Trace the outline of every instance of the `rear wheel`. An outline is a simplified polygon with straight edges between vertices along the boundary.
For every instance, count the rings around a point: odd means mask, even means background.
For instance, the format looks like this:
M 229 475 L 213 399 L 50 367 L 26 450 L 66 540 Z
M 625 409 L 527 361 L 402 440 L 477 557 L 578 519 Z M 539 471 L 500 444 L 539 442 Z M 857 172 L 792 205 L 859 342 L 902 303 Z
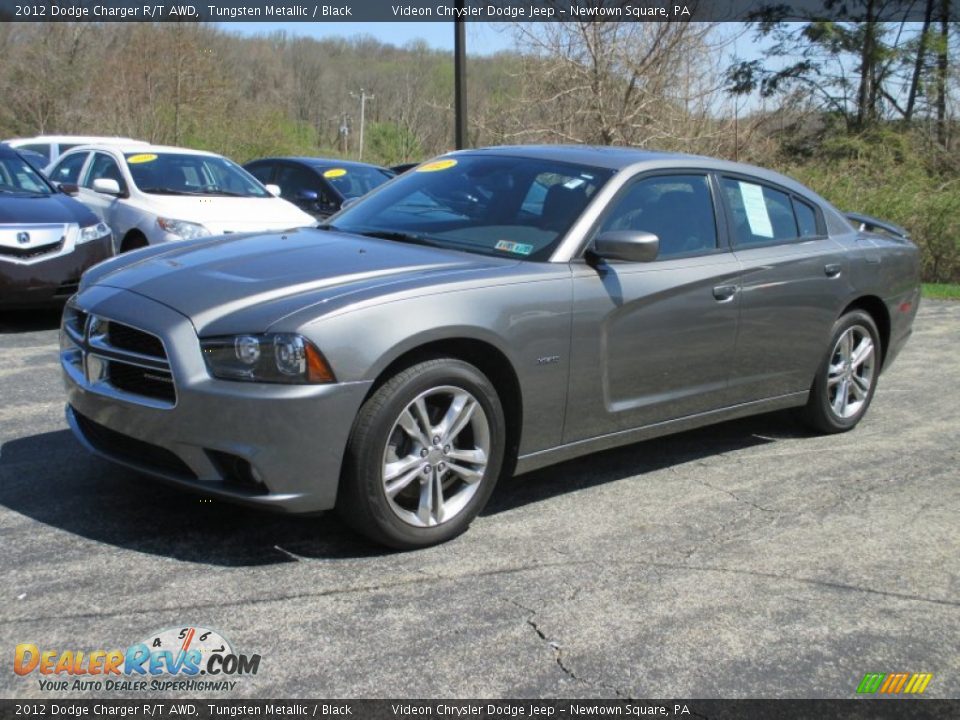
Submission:
M 844 432 L 855 427 L 865 414 L 873 398 L 881 366 L 879 333 L 873 320 L 869 314 L 859 309 L 843 315 L 835 324 L 828 351 L 817 373 L 803 417 L 813 428 L 826 433 Z
M 462 533 L 485 505 L 497 481 L 504 460 L 505 426 L 502 406 L 494 386 L 478 369 L 458 359 L 444 358 L 419 363 L 394 376 L 372 394 L 359 411 L 349 443 L 337 509 L 346 522 L 374 540 L 399 549 L 412 549 L 444 542 Z

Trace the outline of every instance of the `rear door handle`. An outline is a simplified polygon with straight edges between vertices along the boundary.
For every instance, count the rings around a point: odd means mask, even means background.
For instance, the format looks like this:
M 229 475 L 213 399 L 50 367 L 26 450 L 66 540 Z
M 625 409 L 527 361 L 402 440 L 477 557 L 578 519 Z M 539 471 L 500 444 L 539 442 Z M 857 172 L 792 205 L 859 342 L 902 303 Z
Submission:
M 731 300 L 736 294 L 738 290 L 738 287 L 734 285 L 723 285 L 721 286 L 717 286 L 713 288 L 713 295 L 718 302 L 725 302 Z
M 826 276 L 831 278 L 839 276 L 843 267 L 839 264 L 835 264 L 826 264 L 824 269 Z

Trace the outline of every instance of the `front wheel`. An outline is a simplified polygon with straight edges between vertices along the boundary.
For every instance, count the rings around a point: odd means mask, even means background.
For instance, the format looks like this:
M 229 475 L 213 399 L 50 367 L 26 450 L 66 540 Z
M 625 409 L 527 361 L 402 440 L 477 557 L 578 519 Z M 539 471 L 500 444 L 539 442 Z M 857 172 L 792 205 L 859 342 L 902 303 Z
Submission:
M 495 485 L 503 463 L 505 443 L 505 425 L 502 406 L 493 384 L 475 367 L 457 359 L 444 358 L 419 363 L 395 375 L 374 392 L 360 409 L 349 441 L 336 509 L 348 524 L 374 540 L 399 549 L 412 549 L 441 543 L 462 533 L 485 505 Z
M 865 414 L 873 398 L 881 366 L 879 333 L 871 316 L 864 311 L 856 310 L 842 316 L 835 324 L 828 351 L 819 369 L 811 389 L 807 405 L 804 409 L 804 418 L 814 429 L 827 433 L 843 432 L 854 428 Z

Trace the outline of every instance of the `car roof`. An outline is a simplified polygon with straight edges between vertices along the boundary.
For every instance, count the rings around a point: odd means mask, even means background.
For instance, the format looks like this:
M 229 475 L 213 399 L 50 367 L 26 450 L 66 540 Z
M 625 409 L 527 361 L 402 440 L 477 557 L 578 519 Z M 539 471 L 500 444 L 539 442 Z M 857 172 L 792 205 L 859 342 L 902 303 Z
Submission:
M 761 167 L 720 159 L 676 152 L 658 151 L 616 146 L 558 145 L 521 145 L 517 146 L 498 146 L 456 151 L 442 157 L 452 157 L 475 154 L 520 157 L 590 166 L 617 171 L 640 164 L 647 164 L 651 170 L 668 169 L 696 168 L 748 175 L 774 183 L 816 199 L 822 202 L 826 202 L 807 187 L 787 176 Z
M 388 169 L 375 164 L 334 158 L 307 156 L 286 156 L 284 157 L 274 157 L 260 158 L 249 163 L 267 161 L 284 161 L 304 164 L 313 167 L 330 166 L 347 168 L 356 167 L 372 168 L 382 170 Z
M 74 135 L 39 135 L 39 136 L 24 138 L 14 138 L 4 141 L 11 144 L 15 143 L 19 144 L 53 142 L 60 143 L 80 143 L 85 144 L 100 143 L 105 144 L 109 143 L 148 144 L 147 141 L 137 140 L 132 138 L 116 136 L 96 136 Z
M 180 154 L 199 155 L 213 157 L 223 157 L 218 154 L 206 151 L 172 146 L 154 145 L 147 143 L 133 142 L 135 143 L 114 143 L 110 144 L 98 143 L 90 143 L 73 148 L 63 155 L 74 154 L 84 151 L 91 151 L 98 150 L 124 153 L 161 154 Z

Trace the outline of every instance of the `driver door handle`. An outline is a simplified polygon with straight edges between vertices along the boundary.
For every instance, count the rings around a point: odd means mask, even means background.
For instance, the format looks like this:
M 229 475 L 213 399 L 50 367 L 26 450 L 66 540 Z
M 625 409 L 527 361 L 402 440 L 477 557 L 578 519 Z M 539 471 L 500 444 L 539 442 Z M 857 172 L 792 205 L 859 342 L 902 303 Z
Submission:
M 736 294 L 739 288 L 735 285 L 721 285 L 713 288 L 713 295 L 716 300 L 720 302 L 725 302 L 731 300 Z
M 827 277 L 832 278 L 837 277 L 841 274 L 842 266 L 839 264 L 832 263 L 825 265 L 824 270 Z

